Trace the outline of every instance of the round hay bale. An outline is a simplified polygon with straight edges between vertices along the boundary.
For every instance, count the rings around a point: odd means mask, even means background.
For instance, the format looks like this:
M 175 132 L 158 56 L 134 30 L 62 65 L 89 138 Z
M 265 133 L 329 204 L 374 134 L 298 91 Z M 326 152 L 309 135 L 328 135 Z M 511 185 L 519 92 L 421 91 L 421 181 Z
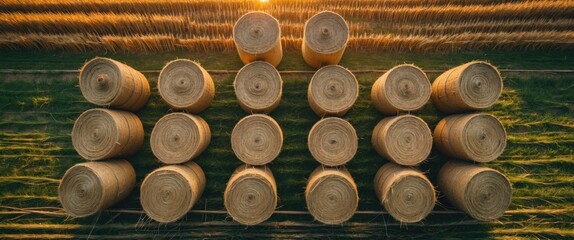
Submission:
M 259 60 L 268 62 L 275 67 L 277 67 L 281 61 L 283 54 L 281 43 L 281 29 L 278 21 L 272 16 L 264 12 L 257 11 L 247 13 L 240 17 L 235 24 L 233 30 L 233 38 L 240 58 L 244 64 Z
M 82 113 L 75 122 L 72 132 L 72 142 L 75 149 L 82 158 L 92 161 L 133 155 L 139 150 L 143 143 L 144 137 L 144 131 L 143 126 L 140 120 L 135 114 L 125 111 L 104 109 L 97 108 L 88 110 Z
M 193 113 L 197 113 L 206 109 L 211 103 L 215 94 L 215 88 L 213 80 L 207 71 L 197 63 L 193 61 L 185 59 L 179 59 L 167 63 L 162 69 L 158 78 L 158 91 L 164 101 L 172 108 L 176 110 L 185 110 Z
M 271 64 L 263 61 L 255 61 L 244 66 L 237 74 L 234 81 L 234 90 L 239 104 L 243 110 L 249 113 L 268 113 L 274 110 L 279 105 L 282 94 L 282 86 L 283 82 L 279 73 Z
M 224 194 L 224 204 L 229 215 L 236 221 L 245 225 L 256 225 L 268 219 L 273 213 L 277 206 L 277 189 L 274 177 L 270 169 L 266 166 L 254 166 L 243 164 L 236 169 L 227 184 Z
M 412 166 L 417 165 L 426 160 L 432 149 L 433 137 L 430 129 L 424 120 L 414 115 L 402 115 L 385 118 L 378 123 L 373 130 L 372 139 L 372 144 L 375 150 L 382 156 L 389 160 L 398 164 Z
M 371 92 L 371 99 L 373 104 L 376 109 L 385 114 L 392 115 L 396 114 L 401 111 L 411 112 L 421 108 L 429 101 L 431 93 L 431 85 L 425 73 L 419 68 L 413 65 L 404 64 L 394 67 L 377 79 L 373 85 Z
M 67 170 L 62 179 L 58 188 L 59 199 L 66 213 L 73 217 L 84 217 L 92 215 L 103 210 L 125 198 L 130 194 L 135 184 L 136 178 L 136 174 L 133 168 L 127 160 L 110 160 L 108 161 L 79 163 Z
M 455 161 L 448 161 L 440 170 L 438 174 L 438 186 L 440 190 L 454 206 L 465 212 L 475 219 L 482 221 L 487 221 L 501 217 L 508 208 L 511 202 L 512 192 L 511 184 L 507 177 L 498 171 L 468 163 Z
M 79 84 L 82 94 L 87 101 L 100 106 L 116 108 L 135 112 L 142 108 L 148 100 L 150 93 L 150 87 L 147 79 L 143 74 L 124 64 L 108 58 L 96 57 L 86 63 L 80 70 Z
M 489 162 L 494 160 L 500 156 L 506 147 L 506 132 L 501 122 L 493 116 L 485 113 L 476 113 L 472 114 L 460 114 L 447 116 L 440 121 L 435 128 L 433 137 L 435 145 L 440 152 L 446 155 L 471 162 Z
M 321 68 L 314 74 L 309 85 L 307 96 L 310 106 L 314 112 L 320 116 L 342 116 L 352 107 L 358 97 L 359 92 L 359 88 L 357 80 L 353 74 L 349 70 L 337 65 L 330 65 Z
M 358 138 L 354 127 L 348 122 L 340 118 L 334 117 L 328 117 L 330 118 L 325 118 L 316 123 L 311 129 L 308 136 L 308 148 L 315 160 L 324 165 L 329 166 L 335 166 L 342 165 L 348 162 L 353 158 L 357 151 L 358 145 Z
M 342 57 L 349 39 L 349 28 L 346 22 L 342 16 L 332 11 L 323 11 L 316 14 L 305 22 L 302 47 L 302 54 L 305 61 L 311 66 L 317 68 L 326 65 L 334 65 L 338 64 Z
M 374 186 L 376 194 L 380 202 L 393 218 L 403 223 L 413 223 L 421 221 L 431 212 L 435 205 L 436 199 L 436 195 L 432 184 L 423 173 L 417 170 L 406 167 L 393 163 L 387 163 L 380 168 L 377 173 L 374 180 Z
M 359 199 L 358 194 L 357 187 L 352 177 L 346 168 L 341 166 L 336 168 L 332 167 L 320 166 L 313 171 L 308 180 L 305 192 L 306 203 L 309 211 L 314 218 L 319 221 L 326 224 L 340 224 L 350 219 L 354 214 L 358 206 Z
M 145 177 L 141 185 L 141 194 L 140 201 L 144 211 L 148 216 L 156 221 L 164 223 L 174 222 L 186 215 L 198 201 L 204 191 L 206 179 L 203 170 L 194 162 L 188 162 L 181 165 L 173 165 L 165 166 L 155 170 Z
M 496 67 L 486 62 L 478 61 L 474 61 L 456 67 L 449 70 L 440 75 L 432 84 L 432 101 L 439 111 L 446 113 L 452 113 L 486 109 L 490 107 L 497 101 L 501 94 L 503 87 L 503 82 L 499 72 Z
M 211 138 L 211 134 L 209 126 L 201 117 L 185 113 L 178 112 L 169 114 L 163 117 L 155 124 L 150 137 L 150 145 L 153 153 L 160 162 L 167 164 L 177 164 L 186 162 L 195 158 L 201 154 L 207 147 L 210 143 Z
M 243 162 L 252 165 L 263 165 L 268 163 L 275 159 L 280 153 L 283 143 L 283 134 L 281 129 L 277 122 L 272 118 L 266 115 L 260 114 L 254 114 L 243 118 L 236 124 L 231 134 L 231 144 L 234 154 Z

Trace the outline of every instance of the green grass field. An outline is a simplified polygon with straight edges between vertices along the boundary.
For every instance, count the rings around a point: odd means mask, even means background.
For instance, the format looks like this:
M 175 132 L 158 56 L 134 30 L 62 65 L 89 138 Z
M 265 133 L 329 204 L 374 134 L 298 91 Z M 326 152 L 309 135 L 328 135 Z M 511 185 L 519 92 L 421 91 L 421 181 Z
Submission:
M 514 189 L 511 207 L 500 220 L 484 223 L 475 221 L 452 207 L 441 196 L 433 213 L 420 224 L 402 224 L 379 212 L 384 210 L 374 195 L 372 180 L 377 169 L 388 161 L 378 155 L 371 146 L 370 137 L 374 125 L 384 117 L 371 106 L 369 95 L 372 84 L 381 73 L 361 73 L 356 75 L 360 85 L 360 95 L 352 110 L 343 117 L 354 125 L 359 137 L 359 151 L 347 166 L 358 185 L 360 201 L 358 214 L 345 224 L 334 226 L 320 224 L 307 214 L 289 214 L 293 211 L 305 211 L 304 190 L 307 178 L 313 169 L 319 165 L 308 153 L 306 139 L 310 128 L 319 119 L 308 106 L 306 93 L 311 74 L 283 74 L 284 85 L 281 105 L 270 115 L 277 120 L 284 132 L 284 144 L 280 156 L 269 165 L 277 181 L 279 199 L 278 210 L 283 211 L 259 226 L 247 227 L 235 223 L 225 214 L 222 199 L 227 180 L 240 162 L 231 151 L 230 134 L 236 122 L 247 114 L 239 108 L 233 90 L 234 73 L 212 74 L 216 84 L 216 95 L 211 107 L 199 114 L 210 124 L 213 139 L 207 150 L 195 160 L 205 171 L 207 178 L 206 190 L 194 210 L 183 219 L 173 224 L 157 224 L 141 213 L 138 188 L 125 200 L 98 215 L 80 219 L 70 219 L 64 215 L 57 197 L 57 187 L 64 172 L 74 164 L 83 161 L 71 146 L 71 130 L 75 120 L 83 111 L 95 107 L 81 96 L 76 73 L 47 73 L 1 72 L 0 81 L 0 238 L 135 238 L 244 237 L 311 238 L 386 237 L 427 238 L 441 237 L 470 238 L 570 238 L 574 237 L 574 80 L 574 74 L 542 73 L 503 73 L 505 87 L 502 96 L 496 105 L 487 111 L 500 119 L 508 132 L 508 145 L 500 159 L 485 165 L 505 173 L 511 181 Z M 574 52 L 534 51 L 530 52 L 489 52 L 449 54 L 415 54 L 346 52 L 340 65 L 354 70 L 388 69 L 400 63 L 413 63 L 425 70 L 444 70 L 472 60 L 487 60 L 502 69 L 574 69 Z M 238 70 L 243 65 L 235 52 L 213 53 L 198 53 L 180 52 L 144 55 L 79 53 L 52 53 L 28 51 L 9 51 L 0 53 L 0 69 L 27 69 L 70 70 L 79 69 L 84 62 L 97 55 L 110 57 L 126 63 L 138 70 L 159 70 L 166 62 L 178 58 L 197 60 L 208 70 Z M 145 176 L 160 165 L 154 158 L 149 145 L 149 135 L 156 121 L 171 111 L 158 95 L 156 87 L 157 72 L 145 73 L 152 87 L 151 100 L 138 114 L 145 127 L 146 141 L 138 154 L 128 158 L 137 171 L 137 187 Z M 299 51 L 287 51 L 278 70 L 311 70 L 303 61 Z M 420 169 L 428 173 L 432 182 L 436 184 L 436 173 L 446 159 L 434 150 Z M 423 110 L 415 113 L 427 121 L 432 130 L 443 116 L 429 102 Z M 428 75 L 432 82 L 439 74 L 433 73 Z

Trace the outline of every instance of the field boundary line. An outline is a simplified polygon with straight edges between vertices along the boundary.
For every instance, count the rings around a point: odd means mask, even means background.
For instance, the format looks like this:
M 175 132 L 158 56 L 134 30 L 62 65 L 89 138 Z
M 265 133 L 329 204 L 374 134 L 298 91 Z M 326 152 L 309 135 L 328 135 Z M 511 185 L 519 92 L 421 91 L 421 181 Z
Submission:
M 36 214 L 60 217 L 67 217 L 67 216 L 63 208 L 55 207 L 24 208 L 23 208 L 0 205 L 0 209 L 6 209 L 4 210 L 0 210 L 0 215 Z M 550 213 L 558 214 L 574 212 L 574 208 L 564 208 L 562 209 L 514 209 L 505 211 L 505 213 L 510 215 L 515 214 Z M 218 215 L 229 214 L 226 210 L 193 209 L 187 213 L 196 214 L 211 214 Z M 272 214 L 283 215 L 312 215 L 307 210 L 275 210 Z M 142 209 L 106 209 L 101 212 L 113 213 L 136 214 L 145 214 Z M 357 210 L 354 215 L 389 215 L 388 211 L 380 210 Z M 444 210 L 434 210 L 430 213 L 436 215 L 464 214 L 464 212 L 459 210 L 450 210 L 446 209 Z
M 53 215 L 66 216 L 63 208 L 56 207 L 40 208 L 21 208 L 1 205 L 0 209 L 6 209 L 9 211 L 0 211 L 0 215 L 11 214 L 38 213 L 38 214 Z M 141 209 L 106 209 L 101 212 L 115 213 L 138 214 L 144 214 L 144 211 Z M 301 210 L 275 210 L 272 214 L 287 215 L 310 215 L 309 211 Z M 227 210 L 211 210 L 197 209 L 193 209 L 188 213 L 203 214 L 228 214 Z M 388 215 L 388 211 L 378 210 L 374 211 L 370 210 L 359 210 L 354 213 L 357 215 Z M 433 210 L 430 214 L 464 214 L 464 212 L 457 210 Z
M 58 69 L 0 69 L 0 73 L 76 73 L 76 74 L 80 73 L 80 70 Z M 554 70 L 548 69 L 499 69 L 500 72 L 507 73 L 563 73 L 565 74 L 574 73 L 574 69 L 558 69 Z M 278 72 L 281 74 L 313 74 L 317 71 L 307 70 L 282 70 Z M 390 69 L 371 69 L 369 70 L 352 70 L 350 71 L 356 74 L 375 73 L 385 73 Z M 211 74 L 236 74 L 240 70 L 206 70 Z M 426 73 L 442 73 L 448 70 L 438 70 L 435 69 L 431 70 L 422 70 Z M 139 72 L 146 73 L 160 73 L 161 70 L 142 70 Z

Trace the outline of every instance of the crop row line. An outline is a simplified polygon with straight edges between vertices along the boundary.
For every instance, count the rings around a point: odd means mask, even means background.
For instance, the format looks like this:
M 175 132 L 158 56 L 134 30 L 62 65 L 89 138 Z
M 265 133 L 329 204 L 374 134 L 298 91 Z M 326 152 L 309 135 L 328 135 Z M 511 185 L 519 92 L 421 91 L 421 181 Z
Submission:
M 486 33 L 467 33 L 437 36 L 381 34 L 365 35 L 354 35 L 349 38 L 347 49 L 352 50 L 383 50 L 393 52 L 458 52 L 463 50 L 498 49 L 510 49 L 531 50 L 550 49 L 565 50 L 574 48 L 574 30 L 565 32 L 549 31 Z M 105 51 L 116 53 L 126 52 L 131 53 L 160 52 L 180 50 L 195 51 L 236 51 L 233 38 L 203 36 L 191 38 L 182 38 L 172 35 L 149 35 L 119 36 L 109 35 L 101 36 L 89 34 L 69 34 L 65 35 L 51 34 L 32 34 L 4 33 L 0 36 L 0 48 L 17 50 L 19 49 L 61 50 L 78 52 Z M 282 37 L 282 45 L 284 49 L 300 49 L 303 39 L 295 37 Z
M 214 21 L 206 22 L 196 21 L 194 16 L 181 16 L 150 14 L 112 13 L 94 13 L 87 15 L 83 13 L 0 13 L 0 28 L 7 32 L 58 34 L 87 33 L 99 35 L 114 35 L 129 36 L 135 34 L 171 34 L 187 38 L 195 36 L 231 37 L 235 21 Z M 571 31 L 574 26 L 574 19 L 545 19 L 519 20 L 470 20 L 459 22 L 445 22 L 421 24 L 392 24 L 388 26 L 384 24 L 375 24 L 371 22 L 364 22 L 348 21 L 350 34 L 373 34 L 387 32 L 404 35 L 445 35 L 466 32 L 518 32 L 533 31 L 543 29 L 547 31 Z M 281 35 L 288 36 L 301 37 L 304 30 L 304 22 L 281 21 Z
M 509 215 L 522 214 L 565 214 L 574 213 L 574 209 L 570 207 L 562 208 L 541 209 L 537 208 L 529 209 L 525 209 L 507 210 L 505 213 Z M 14 211 L 0 211 L 0 214 L 34 213 L 47 215 L 60 216 L 64 217 L 67 216 L 63 210 L 64 209 L 59 209 L 51 211 L 43 211 L 5 206 L 0 206 L 2 208 L 13 210 Z M 102 212 L 114 213 L 135 214 L 144 214 L 144 211 L 139 209 L 109 209 Z M 287 210 L 276 210 L 273 214 L 286 215 L 310 215 L 309 211 Z M 188 213 L 195 214 L 228 214 L 228 212 L 224 210 L 201 210 L 193 209 Z M 377 211 L 357 210 L 354 215 L 388 215 L 388 211 Z M 464 212 L 456 210 L 435 210 L 430 213 L 433 214 L 464 214 Z M 0 224 L 0 228 L 5 227 Z
M 0 73 L 9 74 L 36 74 L 45 73 L 50 74 L 54 73 L 69 74 L 79 74 L 81 70 L 63 69 L 0 69 Z M 559 73 L 569 74 L 574 73 L 574 69 L 497 69 L 501 72 L 506 73 L 554 73 L 561 74 Z M 357 70 L 349 70 L 355 74 L 385 73 L 390 69 L 359 69 Z M 307 70 L 279 70 L 278 72 L 281 74 L 313 74 L 317 71 Z M 239 70 L 205 70 L 211 74 L 237 74 Z M 430 74 L 442 73 L 448 70 L 432 69 L 427 70 L 423 70 L 425 73 Z M 159 74 L 162 70 L 140 70 L 140 72 L 145 73 L 150 73 Z
M 135 3 L 94 2 L 95 4 L 84 2 L 56 4 L 4 3 L 0 5 L 1 12 L 62 12 L 66 13 L 75 12 L 91 13 L 96 12 L 163 14 L 178 15 L 193 15 L 197 21 L 236 21 L 241 15 L 253 10 L 262 10 L 272 15 L 282 21 L 286 20 L 299 21 L 303 19 L 307 19 L 316 13 L 323 10 L 333 10 L 348 19 L 358 19 L 374 21 L 411 22 L 446 21 L 455 21 L 477 19 L 493 20 L 498 19 L 507 19 L 572 18 L 572 12 L 574 8 L 574 2 L 563 0 L 561 1 L 533 1 L 480 5 L 436 5 L 428 6 L 424 5 L 410 6 L 401 5 L 384 7 L 378 6 L 362 6 L 361 4 L 341 5 L 310 4 L 306 5 L 294 4 L 271 4 L 264 6 L 251 5 L 245 6 L 231 4 L 222 6 L 217 3 L 210 5 L 193 6 L 160 2 L 162 5 Z
M 130 0 L 100 1 L 84 0 L 3 0 L 3 6 L 15 8 L 22 6 L 26 6 L 30 8 L 42 8 L 47 9 L 59 6 L 66 7 L 70 7 L 78 5 L 87 5 L 88 8 L 108 7 L 112 6 L 137 7 L 141 8 L 162 6 L 169 8 L 173 8 L 177 7 L 181 8 L 200 9 L 213 9 L 239 7 L 253 7 L 267 4 L 261 4 L 256 1 L 234 0 L 228 0 L 224 1 L 218 0 L 196 0 L 192 1 L 186 0 L 168 0 L 160 2 L 153 0 L 140 0 L 136 3 Z M 324 6 L 380 7 L 403 6 L 412 6 L 459 5 L 487 5 L 514 2 L 518 2 L 522 0 L 274 0 L 272 5 L 283 5 L 304 7 L 313 6 L 320 4 Z

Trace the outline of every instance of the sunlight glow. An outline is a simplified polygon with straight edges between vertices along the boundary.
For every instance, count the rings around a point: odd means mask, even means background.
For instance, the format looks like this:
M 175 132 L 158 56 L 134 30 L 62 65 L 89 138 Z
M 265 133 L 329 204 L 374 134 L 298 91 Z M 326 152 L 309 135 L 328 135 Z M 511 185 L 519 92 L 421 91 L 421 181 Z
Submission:
M 268 0 L 259 0 L 259 2 L 263 3 L 267 3 L 270 1 Z

